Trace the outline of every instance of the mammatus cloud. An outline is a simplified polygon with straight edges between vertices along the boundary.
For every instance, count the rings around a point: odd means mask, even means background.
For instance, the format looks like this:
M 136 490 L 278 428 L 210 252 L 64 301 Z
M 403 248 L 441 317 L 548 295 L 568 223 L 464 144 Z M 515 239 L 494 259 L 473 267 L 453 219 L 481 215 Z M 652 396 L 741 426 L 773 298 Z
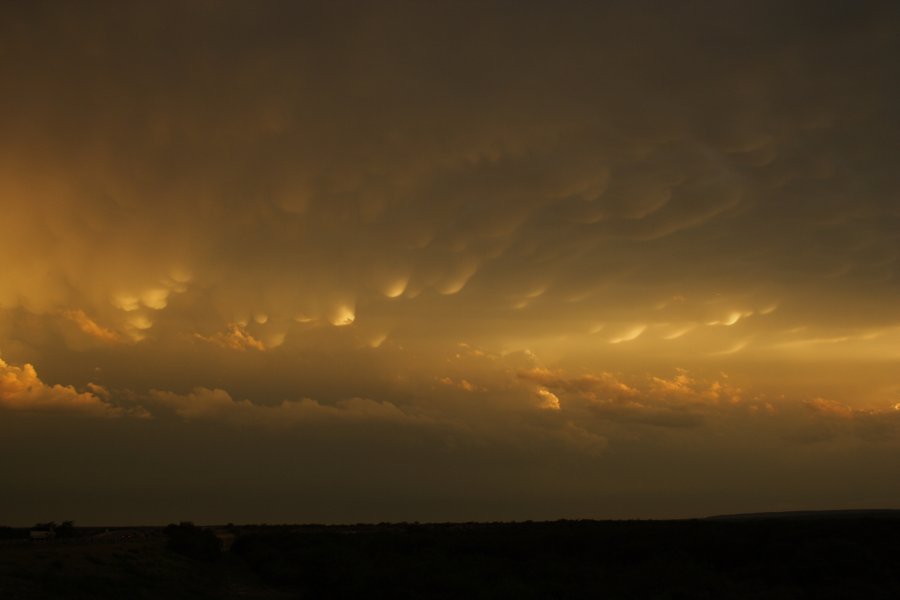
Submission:
M 153 340 L 172 327 L 187 337 L 198 332 L 234 349 L 271 345 L 265 336 L 288 336 L 297 318 L 340 326 L 389 321 L 445 320 L 457 333 L 505 335 L 508 327 L 495 318 L 488 327 L 467 317 L 480 311 L 516 320 L 527 333 L 541 334 L 541 322 L 584 332 L 605 322 L 604 338 L 614 346 L 659 345 L 677 339 L 725 356 L 798 340 L 800 335 L 779 339 L 777 328 L 807 327 L 806 337 L 828 339 L 836 327 L 897 325 L 880 302 L 850 318 L 842 307 L 891 297 L 898 256 L 893 198 L 898 189 L 877 134 L 893 123 L 890 24 L 897 14 L 887 3 L 862 3 L 841 17 L 822 6 L 805 18 L 778 4 L 741 8 L 741 30 L 716 2 L 679 14 L 648 13 L 623 3 L 554 10 L 552 19 L 535 6 L 510 23 L 505 9 L 482 7 L 359 7 L 351 20 L 331 6 L 212 9 L 192 2 L 178 9 L 181 35 L 170 36 L 171 19 L 151 19 L 133 7 L 35 12 L 11 9 L 3 30 L 5 95 L 0 188 L 5 220 L 17 223 L 0 241 L 4 254 L 30 248 L 0 274 L 0 307 L 22 307 L 36 313 L 59 311 L 100 342 Z M 771 30 L 773 18 L 804 43 L 762 43 L 750 32 Z M 438 33 L 444 26 L 481 22 L 461 50 Z M 307 22 L 316 36 L 269 27 L 272 22 Z M 255 335 L 234 330 L 262 313 L 268 320 Z M 715 45 L 692 32 L 715 31 L 734 43 Z M 633 39 L 649 40 L 645 51 L 635 52 Z M 780 317 L 763 318 L 777 300 Z M 686 299 L 657 310 L 671 296 Z M 158 37 L 167 45 L 137 43 Z

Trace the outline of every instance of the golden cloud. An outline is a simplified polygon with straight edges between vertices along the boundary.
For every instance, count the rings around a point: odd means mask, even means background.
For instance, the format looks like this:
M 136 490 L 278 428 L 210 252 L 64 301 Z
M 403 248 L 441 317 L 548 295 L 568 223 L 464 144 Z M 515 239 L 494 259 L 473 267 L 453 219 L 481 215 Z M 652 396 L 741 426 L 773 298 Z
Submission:
M 104 400 L 109 396 L 105 389 L 92 384 L 89 392 L 78 392 L 73 386 L 49 385 L 40 380 L 33 366 L 26 363 L 22 368 L 10 365 L 0 359 L 0 407 L 8 410 L 23 411 L 53 411 L 74 412 L 97 416 L 110 417 L 121 416 L 126 413 L 120 408 L 112 406 Z

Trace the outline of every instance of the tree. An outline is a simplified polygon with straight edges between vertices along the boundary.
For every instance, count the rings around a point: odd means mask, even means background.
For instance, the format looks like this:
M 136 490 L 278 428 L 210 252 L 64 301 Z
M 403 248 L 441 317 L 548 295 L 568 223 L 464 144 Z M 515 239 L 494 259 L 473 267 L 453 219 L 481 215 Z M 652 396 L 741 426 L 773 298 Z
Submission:
M 55 528 L 55 532 L 57 537 L 75 537 L 76 534 L 74 525 L 74 521 L 70 520 L 66 520 L 61 523 Z

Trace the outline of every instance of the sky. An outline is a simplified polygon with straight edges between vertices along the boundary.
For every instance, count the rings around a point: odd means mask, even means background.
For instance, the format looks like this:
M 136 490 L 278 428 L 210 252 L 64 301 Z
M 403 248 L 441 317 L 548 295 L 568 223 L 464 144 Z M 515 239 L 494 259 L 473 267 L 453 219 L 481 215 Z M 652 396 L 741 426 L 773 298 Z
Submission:
M 725 513 L 852 508 L 900 508 L 900 10 L 896 2 L 708 1 L 190 2 L 2 2 L 0 14 L 0 525 L 72 519 L 78 524 L 441 521 L 589 518 L 681 518 Z

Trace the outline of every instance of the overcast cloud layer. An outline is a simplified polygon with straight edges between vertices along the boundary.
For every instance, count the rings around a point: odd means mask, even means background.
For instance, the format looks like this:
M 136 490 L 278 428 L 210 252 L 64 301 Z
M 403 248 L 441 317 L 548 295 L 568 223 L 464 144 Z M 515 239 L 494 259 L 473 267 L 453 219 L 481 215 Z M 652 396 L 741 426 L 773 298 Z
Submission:
M 255 2 L 169 3 L 4 3 L 0 9 L 0 395 L 0 515 L 11 522 L 74 518 L 83 522 L 389 520 L 687 516 L 726 511 L 900 506 L 900 112 L 900 10 L 893 2 Z

